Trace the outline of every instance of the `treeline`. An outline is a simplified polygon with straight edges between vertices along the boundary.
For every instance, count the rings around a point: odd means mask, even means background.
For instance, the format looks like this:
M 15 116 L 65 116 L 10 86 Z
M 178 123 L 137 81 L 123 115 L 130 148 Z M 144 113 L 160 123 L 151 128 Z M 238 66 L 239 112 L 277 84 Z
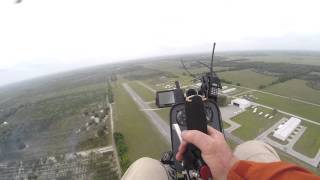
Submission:
M 219 95 L 217 99 L 217 102 L 218 106 L 223 107 L 228 105 L 229 104 L 228 100 L 229 101 L 227 96 L 223 95 Z
M 121 72 L 125 74 L 124 77 L 129 80 L 140 80 L 152 78 L 158 78 L 164 76 L 168 78 L 178 78 L 178 76 L 173 73 L 169 72 L 161 71 L 162 70 L 148 68 L 141 66 L 133 66 L 135 67 L 130 67 L 119 70 L 119 72 Z M 124 70 L 128 70 L 129 71 L 124 71 Z M 130 72 L 130 74 L 127 73 Z
M 123 134 L 119 132 L 115 132 L 114 134 L 114 138 L 118 154 L 120 161 L 120 165 L 123 173 L 124 172 L 125 172 L 131 163 L 128 157 L 128 147 L 125 142 L 124 136 Z
M 285 74 L 291 76 L 300 74 L 307 74 L 310 72 L 320 72 L 320 66 L 316 66 L 300 64 L 279 63 L 275 63 L 257 62 L 247 62 L 225 61 L 221 61 L 223 62 L 214 63 L 215 66 L 226 67 L 232 67 L 238 69 L 236 70 L 245 69 L 255 69 L 255 70 L 263 73 L 266 72 L 270 72 L 276 74 L 274 75 L 278 75 Z
M 222 61 L 215 63 L 215 66 L 226 67 L 233 67 L 229 71 L 241 70 L 246 69 L 252 69 L 258 73 L 276 76 L 278 78 L 269 84 L 261 85 L 257 88 L 263 89 L 269 86 L 285 82 L 292 79 L 303 79 L 309 81 L 307 84 L 312 88 L 319 89 L 320 85 L 319 75 L 310 74 L 313 72 L 320 72 L 320 66 L 316 66 L 300 64 L 278 63 L 253 62 Z M 225 83 L 232 84 L 232 82 L 227 80 L 220 80 Z
M 114 95 L 112 90 L 112 86 L 109 80 L 107 82 L 107 94 L 109 103 L 113 103 L 114 101 Z

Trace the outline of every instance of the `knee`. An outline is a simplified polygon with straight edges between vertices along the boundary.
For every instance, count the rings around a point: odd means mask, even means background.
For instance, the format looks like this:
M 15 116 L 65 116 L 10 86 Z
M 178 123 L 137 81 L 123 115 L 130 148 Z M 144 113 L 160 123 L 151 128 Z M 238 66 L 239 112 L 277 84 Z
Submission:
M 140 165 L 152 163 L 155 161 L 157 161 L 153 159 L 148 157 L 143 157 L 138 159 L 131 165 L 137 164 L 135 165 Z
M 167 175 L 165 169 L 159 161 L 151 158 L 146 157 L 142 157 L 134 162 L 125 173 L 123 177 L 121 178 L 124 180 L 129 179 L 129 180 L 148 179 L 166 179 Z
M 252 140 L 241 144 L 236 147 L 234 153 L 235 156 L 242 160 L 251 160 L 261 162 L 270 162 L 279 161 L 280 159 L 278 155 L 274 149 L 269 145 L 263 142 L 263 141 Z

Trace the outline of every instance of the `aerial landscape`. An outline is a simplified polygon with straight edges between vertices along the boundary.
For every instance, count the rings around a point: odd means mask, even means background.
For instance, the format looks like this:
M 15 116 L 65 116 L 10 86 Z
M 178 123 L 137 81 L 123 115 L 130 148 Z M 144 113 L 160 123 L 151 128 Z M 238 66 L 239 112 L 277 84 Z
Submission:
M 320 175 L 320 20 L 320 1 L 278 0 L 237 0 L 171 1 L 129 0 L 115 1 L 93 0 L 7 0 L 0 3 L 0 180 L 107 180 L 166 179 L 171 180 L 254 179 L 318 179 Z
M 206 71 L 198 61 L 208 62 L 211 57 L 209 53 L 166 56 L 127 62 L 96 66 L 38 78 L 0 87 L 0 179 L 107 179 L 118 179 L 133 161 L 144 156 L 160 159 L 162 153 L 170 150 L 169 135 L 166 130 L 169 126 L 169 108 L 158 109 L 155 105 L 155 91 L 174 88 L 174 80 L 179 80 L 183 88 L 197 88 L 198 81 L 185 72 L 180 62 L 181 57 L 190 71 L 197 75 Z M 219 103 L 224 124 L 225 137 L 232 148 L 245 141 L 255 139 L 261 140 L 273 146 L 283 161 L 294 162 L 319 175 L 320 151 L 320 140 L 318 134 L 320 127 L 320 53 L 316 52 L 250 52 L 216 53 L 214 68 L 223 83 L 223 87 L 219 93 L 224 102 Z M 282 139 L 275 136 L 275 132 L 290 119 L 298 119 L 298 123 L 288 135 Z

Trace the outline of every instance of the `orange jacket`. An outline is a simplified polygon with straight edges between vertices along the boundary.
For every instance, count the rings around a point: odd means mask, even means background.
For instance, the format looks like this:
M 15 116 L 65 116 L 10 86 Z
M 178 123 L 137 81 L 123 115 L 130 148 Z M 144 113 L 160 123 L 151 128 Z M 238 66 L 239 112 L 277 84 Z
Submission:
M 244 179 L 253 180 L 264 180 L 268 179 L 285 180 L 296 180 L 300 179 L 307 180 L 320 180 L 320 177 L 312 174 L 308 171 L 296 165 L 284 162 L 262 163 L 255 162 L 249 161 L 243 161 L 241 160 L 234 165 L 229 172 L 228 176 L 228 180 L 240 180 Z

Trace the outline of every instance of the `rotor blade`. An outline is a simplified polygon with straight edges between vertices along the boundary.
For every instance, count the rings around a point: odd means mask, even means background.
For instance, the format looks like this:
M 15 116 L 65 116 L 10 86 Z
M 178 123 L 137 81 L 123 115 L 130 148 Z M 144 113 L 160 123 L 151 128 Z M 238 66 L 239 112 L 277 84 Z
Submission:
M 197 61 L 198 63 L 208 68 L 209 68 L 210 71 L 210 66 L 207 64 L 200 61 Z
M 192 76 L 194 78 L 198 78 L 188 70 L 184 63 L 182 59 L 180 60 L 182 65 L 186 72 L 188 72 L 190 76 Z

